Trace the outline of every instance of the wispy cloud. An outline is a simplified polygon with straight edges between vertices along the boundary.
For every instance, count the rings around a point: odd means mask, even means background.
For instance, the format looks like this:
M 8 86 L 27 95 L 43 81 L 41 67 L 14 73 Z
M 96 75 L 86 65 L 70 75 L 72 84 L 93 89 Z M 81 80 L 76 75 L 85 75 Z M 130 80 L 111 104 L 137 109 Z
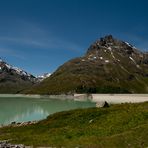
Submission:
M 29 46 L 36 48 L 53 50 L 57 49 L 59 50 L 63 49 L 66 50 L 70 50 L 74 52 L 78 52 L 82 50 L 83 48 L 80 46 L 74 43 L 64 40 L 56 38 L 49 37 L 45 38 L 25 38 L 17 37 L 19 38 L 15 37 L 0 37 L 0 42 L 1 42 L 5 43 L 4 42 L 8 44 L 9 42 L 9 44 L 13 43 L 13 44 Z
M 4 58 L 8 56 L 14 57 L 22 60 L 26 60 L 24 56 L 21 56 L 23 55 L 18 53 L 14 50 L 6 48 L 1 48 L 0 46 L 0 56 L 2 59 L 4 55 Z
M 14 30 L 9 30 L 10 34 L 6 35 L 0 36 L 0 41 L 3 45 L 4 43 L 15 44 L 20 45 L 33 47 L 36 48 L 52 50 L 58 49 L 59 51 L 60 49 L 71 50 L 77 52 L 81 51 L 82 49 L 82 47 L 76 43 L 74 43 L 63 38 L 60 38 L 56 32 L 47 30 L 42 27 L 35 25 L 37 24 L 31 23 L 23 20 L 19 21 L 21 22 L 19 27 L 14 28 Z
M 53 50 L 57 49 L 55 50 L 67 50 L 75 52 L 78 52 L 82 50 L 82 47 L 79 45 L 78 45 L 75 43 L 65 40 L 61 39 L 57 37 L 48 37 L 42 41 L 35 40 L 31 40 L 31 45 L 38 47 L 48 49 Z

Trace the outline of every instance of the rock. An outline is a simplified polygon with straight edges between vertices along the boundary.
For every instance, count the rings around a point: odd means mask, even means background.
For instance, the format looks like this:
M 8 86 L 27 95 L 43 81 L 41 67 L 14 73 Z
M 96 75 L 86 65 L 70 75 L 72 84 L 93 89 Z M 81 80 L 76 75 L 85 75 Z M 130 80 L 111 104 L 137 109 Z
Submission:
M 0 141 L 0 148 L 24 148 L 26 147 L 22 144 L 14 145 L 10 143 L 9 142 L 8 144 L 9 140 L 3 140 L 5 141 Z
M 93 121 L 93 119 L 89 120 L 89 123 L 92 123 Z
M 104 108 L 109 107 L 109 104 L 105 101 L 103 102 L 98 102 L 96 103 L 96 107 L 99 108 L 103 107 Z
M 14 122 L 11 122 L 11 125 L 15 125 L 16 124 L 15 120 Z
M 109 107 L 109 105 L 105 100 L 104 105 L 103 107 L 106 108 L 104 107 Z
M 30 125 L 35 124 L 39 121 L 29 121 L 27 122 L 12 122 L 8 125 L 5 126 L 8 127 L 6 126 L 11 127 L 9 126 L 13 127 L 17 127 Z M 0 128 L 2 127 L 6 127 L 2 125 L 1 124 Z
M 16 125 L 18 126 L 22 123 L 20 122 L 16 123 Z

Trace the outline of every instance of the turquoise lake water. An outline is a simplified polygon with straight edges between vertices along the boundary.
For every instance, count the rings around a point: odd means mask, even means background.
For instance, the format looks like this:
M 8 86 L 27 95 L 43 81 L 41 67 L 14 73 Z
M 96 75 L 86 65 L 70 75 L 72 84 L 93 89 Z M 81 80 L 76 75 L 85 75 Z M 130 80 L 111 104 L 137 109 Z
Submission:
M 36 120 L 40 120 L 45 118 L 49 115 L 57 112 L 69 110 L 78 108 L 82 108 L 95 107 L 95 103 L 88 101 L 83 101 L 83 102 L 71 100 L 65 100 L 41 98 L 15 97 L 8 97 L 0 96 L 0 125 L 6 125 L 11 123 L 12 122 L 24 122 Z

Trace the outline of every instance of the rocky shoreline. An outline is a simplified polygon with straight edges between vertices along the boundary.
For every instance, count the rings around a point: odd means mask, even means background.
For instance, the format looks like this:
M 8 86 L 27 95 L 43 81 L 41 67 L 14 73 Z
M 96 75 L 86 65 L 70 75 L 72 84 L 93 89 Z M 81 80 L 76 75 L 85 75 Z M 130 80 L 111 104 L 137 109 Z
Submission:
M 22 144 L 10 144 L 9 141 L 11 140 L 3 140 L 5 141 L 0 141 L 0 148 L 24 148 L 26 147 Z
M 0 125 L 0 128 L 7 127 L 17 127 L 30 125 L 38 123 L 40 121 L 36 121 L 35 119 L 35 121 L 21 122 L 14 122 L 16 121 L 9 123 L 11 124 L 5 125 Z

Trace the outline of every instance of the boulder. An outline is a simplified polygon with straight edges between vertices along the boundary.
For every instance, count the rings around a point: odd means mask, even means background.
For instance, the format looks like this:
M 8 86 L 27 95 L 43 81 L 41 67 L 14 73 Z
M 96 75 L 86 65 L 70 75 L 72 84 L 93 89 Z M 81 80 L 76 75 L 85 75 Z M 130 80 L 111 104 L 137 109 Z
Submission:
M 109 107 L 109 103 L 108 103 L 105 101 L 101 102 L 98 102 L 96 103 L 96 107 L 99 108 L 103 107 L 104 108 Z

